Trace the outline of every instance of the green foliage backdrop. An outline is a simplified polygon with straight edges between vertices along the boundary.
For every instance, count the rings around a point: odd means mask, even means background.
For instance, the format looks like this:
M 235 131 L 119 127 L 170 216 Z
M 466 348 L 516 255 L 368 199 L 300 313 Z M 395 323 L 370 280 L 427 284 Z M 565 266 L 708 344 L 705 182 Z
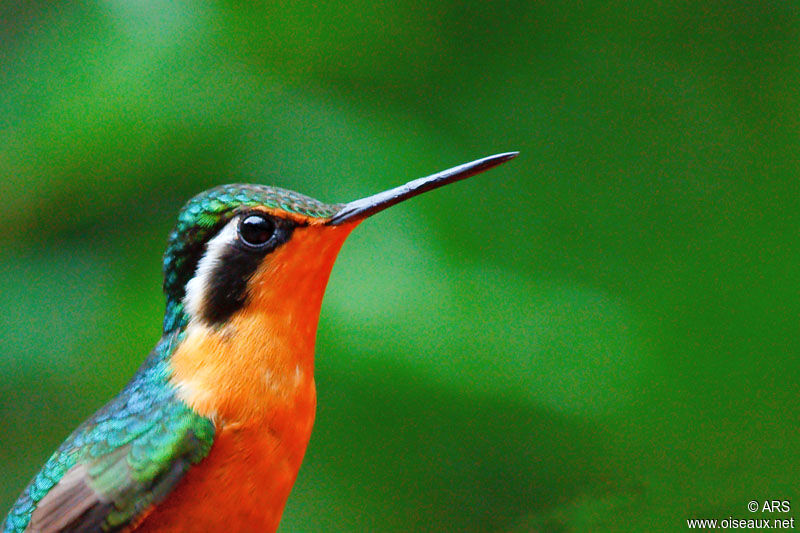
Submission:
M 345 201 L 490 153 L 519 149 L 520 158 L 488 173 L 398 206 L 361 225 L 344 247 L 323 305 L 317 352 L 319 403 L 316 429 L 282 526 L 282 531 L 532 531 L 681 530 L 689 517 L 748 518 L 747 500 L 797 497 L 798 469 L 799 285 L 800 11 L 795 3 L 659 2 L 427 2 L 265 3 L 114 2 L 90 3 L 7 2 L 0 6 L 0 223 L 0 449 L 2 513 L 68 431 L 119 390 L 158 338 L 161 317 L 160 256 L 177 210 L 190 195 L 218 183 L 246 180 L 281 185 L 327 201 Z

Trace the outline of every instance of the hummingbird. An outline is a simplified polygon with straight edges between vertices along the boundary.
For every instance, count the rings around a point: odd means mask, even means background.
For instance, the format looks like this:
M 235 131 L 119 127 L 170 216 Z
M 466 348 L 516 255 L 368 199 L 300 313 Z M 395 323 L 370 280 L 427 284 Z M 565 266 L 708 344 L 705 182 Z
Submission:
M 517 151 L 482 158 L 368 197 L 342 204 L 327 204 L 298 193 L 271 186 L 244 184 L 223 185 L 201 193 L 186 202 L 170 235 L 163 261 L 165 304 L 162 337 L 122 391 L 75 430 L 51 456 L 11 508 L 4 525 L 4 533 L 105 532 L 275 532 L 305 454 L 315 415 L 314 348 L 322 298 L 336 257 L 348 234 L 365 218 L 416 195 L 471 176 L 514 158 Z

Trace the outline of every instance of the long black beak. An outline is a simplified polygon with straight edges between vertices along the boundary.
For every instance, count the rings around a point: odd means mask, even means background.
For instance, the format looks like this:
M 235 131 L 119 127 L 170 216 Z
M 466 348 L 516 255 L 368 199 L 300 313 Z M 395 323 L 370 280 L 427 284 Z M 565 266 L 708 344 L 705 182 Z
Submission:
M 505 162 L 517 156 L 519 152 L 508 152 L 490 156 L 445 170 L 426 177 L 420 178 L 386 191 L 345 204 L 327 223 L 331 225 L 338 225 L 350 221 L 363 219 L 407 199 L 431 190 L 475 175 Z

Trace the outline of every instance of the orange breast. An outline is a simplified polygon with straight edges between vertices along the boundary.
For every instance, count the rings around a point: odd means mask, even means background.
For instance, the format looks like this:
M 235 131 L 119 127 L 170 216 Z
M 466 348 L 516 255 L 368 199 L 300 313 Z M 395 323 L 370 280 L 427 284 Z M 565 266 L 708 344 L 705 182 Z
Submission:
M 314 348 L 317 324 L 323 293 L 338 250 L 355 224 L 344 226 L 311 226 L 297 228 L 291 240 L 268 255 L 248 282 L 248 303 L 223 326 L 211 326 L 191 319 L 183 340 L 171 357 L 172 379 L 180 397 L 198 413 L 213 420 L 216 426 L 214 443 L 208 456 L 190 470 L 163 502 L 150 511 L 132 530 L 138 533 L 165 532 L 275 532 L 301 463 L 312 430 L 316 401 L 314 378 Z
M 270 532 L 276 530 L 289 494 L 298 472 L 310 433 L 314 415 L 315 401 L 313 394 L 293 410 L 275 414 L 274 428 L 264 427 L 258 424 L 232 424 L 219 430 L 210 453 L 200 464 L 192 467 L 173 492 L 135 528 L 136 533 L 213 532 Z

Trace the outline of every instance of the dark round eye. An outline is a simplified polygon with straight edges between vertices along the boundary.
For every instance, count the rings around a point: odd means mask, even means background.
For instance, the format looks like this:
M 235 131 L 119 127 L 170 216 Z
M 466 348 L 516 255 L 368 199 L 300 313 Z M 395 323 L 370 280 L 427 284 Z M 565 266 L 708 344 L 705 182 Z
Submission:
M 251 247 L 257 248 L 262 246 L 269 242 L 275 230 L 275 223 L 270 219 L 264 216 L 255 214 L 245 216 L 240 222 L 238 229 L 240 237 L 243 243 Z

